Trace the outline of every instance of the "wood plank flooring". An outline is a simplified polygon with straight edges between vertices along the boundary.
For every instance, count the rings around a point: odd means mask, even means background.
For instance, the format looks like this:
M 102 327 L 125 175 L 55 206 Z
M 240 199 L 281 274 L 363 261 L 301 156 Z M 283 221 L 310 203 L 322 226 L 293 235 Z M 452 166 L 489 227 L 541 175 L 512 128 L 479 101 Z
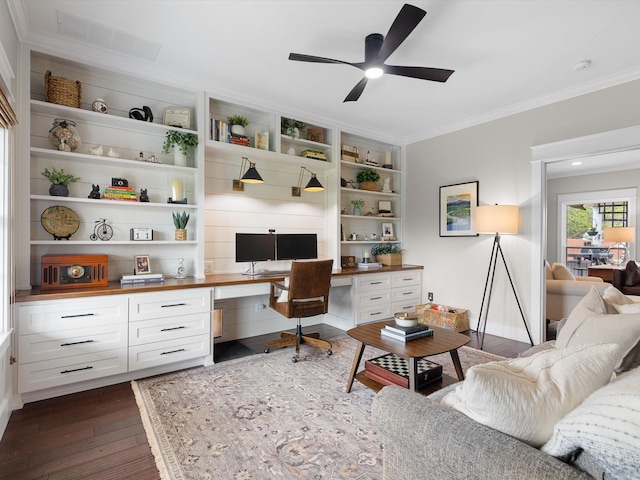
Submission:
M 23 480 L 159 480 L 159 476 L 143 427 L 134 396 L 129 383 L 116 385 L 27 404 L 23 409 L 13 412 L 6 431 L 0 443 L 0 479 Z M 528 348 L 529 344 L 487 335 L 483 350 L 511 358 Z M 267 342 L 280 336 L 276 333 L 241 340 L 240 343 L 257 353 L 262 353 Z M 318 325 L 304 330 L 320 332 L 321 338 L 329 338 L 344 332 L 327 325 Z M 470 339 L 468 346 L 478 348 L 480 342 L 476 333 L 468 332 Z

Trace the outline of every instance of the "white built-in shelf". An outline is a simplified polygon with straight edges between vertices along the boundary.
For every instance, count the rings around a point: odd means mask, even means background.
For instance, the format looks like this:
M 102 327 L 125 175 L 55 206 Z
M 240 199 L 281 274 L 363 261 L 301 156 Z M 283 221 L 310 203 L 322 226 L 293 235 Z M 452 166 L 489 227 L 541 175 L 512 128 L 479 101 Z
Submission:
M 100 204 L 111 207 L 115 207 L 152 208 L 188 209 L 193 210 L 198 209 L 197 205 L 185 204 L 153 203 L 151 202 L 125 201 L 98 199 L 94 199 L 74 197 L 67 197 L 44 195 L 30 195 L 31 200 L 49 201 L 67 203 L 77 203 Z
M 143 245 L 147 246 L 152 245 L 194 245 L 198 242 L 189 240 L 185 241 L 168 240 L 136 241 L 124 240 L 126 241 L 117 241 L 111 240 L 107 241 L 75 240 L 33 240 L 29 242 L 32 245 L 54 245 L 58 246 L 81 245 L 93 245 L 97 246 L 120 245 Z
M 197 131 L 164 125 L 159 123 L 147 122 L 109 114 L 104 114 L 92 111 L 45 102 L 37 100 L 31 100 L 31 112 L 40 114 L 66 118 L 68 120 L 75 120 L 113 128 L 120 128 L 128 131 L 153 134 L 162 135 L 169 130 L 174 130 L 186 133 L 198 134 Z

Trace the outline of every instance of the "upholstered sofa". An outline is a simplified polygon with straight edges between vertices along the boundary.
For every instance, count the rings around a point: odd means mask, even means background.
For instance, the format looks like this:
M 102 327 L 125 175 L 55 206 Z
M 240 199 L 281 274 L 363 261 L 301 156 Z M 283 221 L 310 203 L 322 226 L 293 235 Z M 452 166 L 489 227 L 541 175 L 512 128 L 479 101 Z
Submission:
M 575 277 L 563 264 L 555 263 L 552 266 L 547 265 L 546 272 L 546 319 L 552 321 L 558 321 L 567 317 L 580 300 L 588 293 L 595 282 L 596 288 L 603 294 L 608 286 L 600 277 Z
M 383 478 L 388 480 L 443 479 L 451 480 L 578 479 L 637 479 L 640 471 L 640 373 L 640 314 L 626 314 L 616 319 L 607 311 L 613 303 L 598 302 L 596 297 L 602 297 L 594 287 L 576 308 L 561 331 L 560 346 L 551 341 L 534 347 L 519 358 L 470 368 L 466 379 L 427 397 L 396 386 L 385 386 L 375 397 L 372 409 L 373 426 L 381 436 L 384 445 Z M 487 372 L 504 372 L 504 364 L 513 365 L 512 377 L 518 382 L 533 365 L 537 365 L 549 355 L 570 358 L 576 352 L 585 357 L 574 359 L 572 367 L 563 373 L 567 385 L 559 381 L 563 394 L 557 394 L 558 408 L 551 409 L 537 397 L 542 390 L 556 394 L 556 378 L 549 388 L 528 385 L 533 398 L 531 403 L 510 399 L 520 387 L 504 388 L 505 396 L 495 396 L 496 389 L 483 387 L 491 377 L 486 377 Z M 512 421 L 506 427 L 494 426 L 481 409 L 479 417 L 473 415 L 473 397 L 468 404 L 456 402 L 473 381 L 476 386 L 465 393 L 478 397 L 478 385 L 488 391 L 480 394 L 482 406 L 495 410 L 496 419 L 510 414 L 510 409 L 492 405 L 486 399 L 495 398 L 498 403 L 505 398 L 521 408 L 521 421 Z M 599 386 L 584 391 L 582 399 L 571 382 L 576 368 L 580 370 L 579 377 L 600 371 Z M 540 438 L 522 437 L 519 423 L 536 425 L 550 422 L 550 440 L 540 446 Z M 530 372 L 537 383 L 547 370 L 562 369 L 554 358 L 546 361 L 546 368 Z M 583 320 L 585 309 L 599 311 L 597 317 Z M 615 320 L 620 320 L 619 328 L 606 328 Z M 619 374 L 615 380 L 609 381 L 614 368 Z M 599 336 L 606 343 L 592 343 Z M 524 377 L 523 385 L 532 382 Z M 624 338 L 618 344 L 615 338 Z

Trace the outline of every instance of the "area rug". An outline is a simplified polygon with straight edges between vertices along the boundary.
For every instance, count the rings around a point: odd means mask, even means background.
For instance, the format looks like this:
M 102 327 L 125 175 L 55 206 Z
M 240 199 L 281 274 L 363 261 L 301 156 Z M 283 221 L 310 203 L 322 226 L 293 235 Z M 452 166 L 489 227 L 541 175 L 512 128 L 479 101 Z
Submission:
M 327 356 L 324 350 L 302 347 L 300 362 L 291 363 L 292 349 L 284 349 L 146 379 L 132 383 L 147 435 L 163 480 L 188 480 L 336 479 L 380 480 L 382 476 L 382 441 L 373 429 L 370 418 L 372 401 L 375 393 L 355 380 L 351 393 L 344 393 L 356 345 L 356 341 L 346 335 L 332 338 L 333 356 Z M 458 350 L 464 371 L 472 365 L 504 358 L 465 347 Z M 429 358 L 443 365 L 444 373 L 456 376 L 448 353 Z M 363 361 L 386 353 L 367 346 Z

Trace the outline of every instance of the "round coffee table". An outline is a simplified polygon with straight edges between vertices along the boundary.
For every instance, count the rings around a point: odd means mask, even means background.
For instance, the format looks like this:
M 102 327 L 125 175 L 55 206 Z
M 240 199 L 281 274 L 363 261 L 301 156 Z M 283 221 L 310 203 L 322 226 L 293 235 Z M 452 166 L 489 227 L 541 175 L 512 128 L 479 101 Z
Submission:
M 407 360 L 409 371 L 409 389 L 416 391 L 416 382 L 417 363 L 420 358 L 449 352 L 459 381 L 464 380 L 464 375 L 458 354 L 457 349 L 470 341 L 468 336 L 455 332 L 436 327 L 431 327 L 435 333 L 431 336 L 405 342 L 388 338 L 382 336 L 380 331 L 388 324 L 392 324 L 394 320 L 361 325 L 347 331 L 347 334 L 358 341 L 346 389 L 347 394 L 351 389 L 355 378 L 371 388 L 378 390 L 383 386 L 370 379 L 363 381 L 363 372 L 357 372 L 365 347 L 370 346 L 395 354 Z

